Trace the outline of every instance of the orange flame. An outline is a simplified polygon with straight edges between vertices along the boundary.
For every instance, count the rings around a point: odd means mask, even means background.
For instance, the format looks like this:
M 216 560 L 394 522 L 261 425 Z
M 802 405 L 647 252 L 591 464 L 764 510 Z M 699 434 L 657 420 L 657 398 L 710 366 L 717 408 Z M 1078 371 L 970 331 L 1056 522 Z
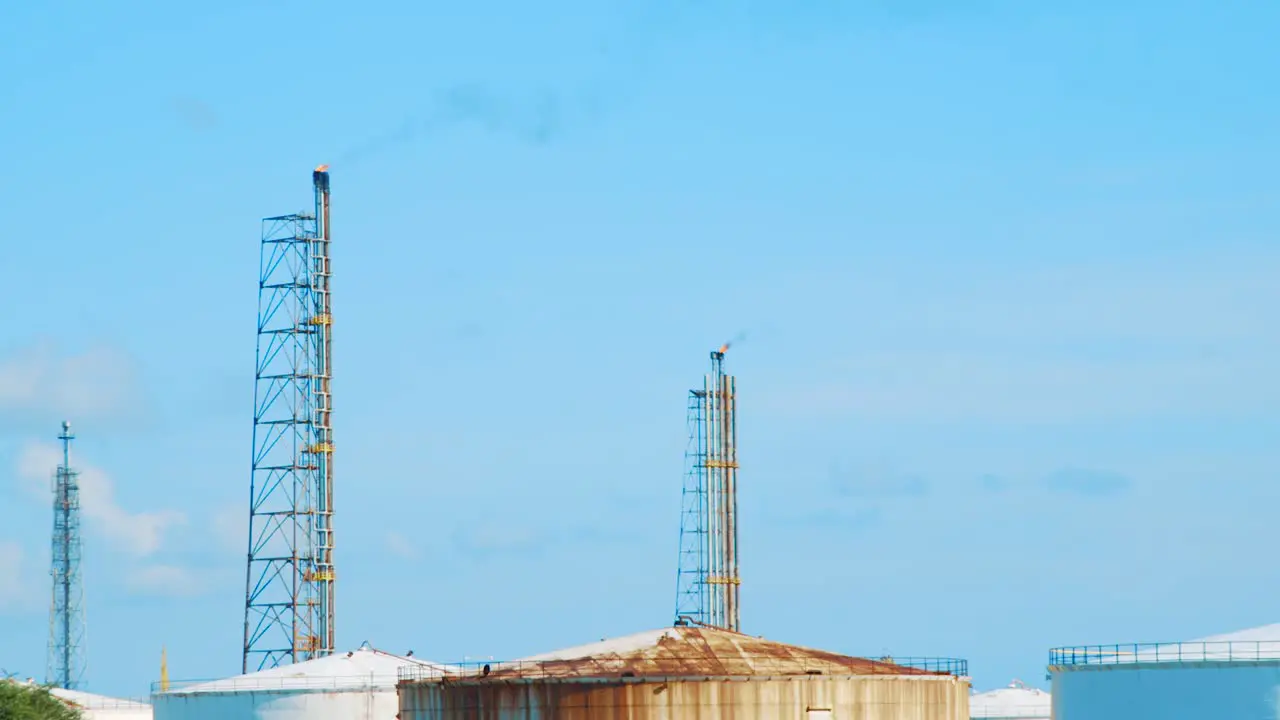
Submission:
M 721 346 L 719 350 L 719 354 L 723 354 L 726 353 L 730 346 L 730 343 L 726 343 Z
M 327 164 L 323 164 L 316 167 L 315 170 L 317 172 L 326 172 L 330 166 Z

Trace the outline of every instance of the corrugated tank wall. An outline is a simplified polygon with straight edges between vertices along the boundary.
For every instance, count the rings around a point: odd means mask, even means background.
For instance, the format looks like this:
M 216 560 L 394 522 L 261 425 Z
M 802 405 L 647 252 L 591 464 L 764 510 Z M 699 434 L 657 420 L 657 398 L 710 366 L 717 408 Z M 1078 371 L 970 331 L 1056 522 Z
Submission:
M 400 720 L 708 720 L 726 718 L 737 720 L 968 720 L 969 680 L 950 676 L 883 677 L 877 676 L 804 677 L 777 678 L 641 679 L 632 680 L 602 679 L 424 682 L 400 685 Z
M 1071 666 L 1051 670 L 1053 720 L 1272 720 L 1280 717 L 1280 662 L 1271 661 L 1253 662 L 1152 663 L 1123 665 Z

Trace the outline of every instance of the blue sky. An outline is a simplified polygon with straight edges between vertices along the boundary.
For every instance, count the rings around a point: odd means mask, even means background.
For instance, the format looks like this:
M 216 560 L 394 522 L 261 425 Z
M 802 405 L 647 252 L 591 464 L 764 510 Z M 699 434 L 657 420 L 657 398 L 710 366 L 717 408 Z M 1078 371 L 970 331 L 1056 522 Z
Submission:
M 49 2 L 12 8 L 0 28 L 3 256 L 0 274 L 0 667 L 41 677 L 47 628 L 50 445 L 64 416 L 75 423 L 85 484 L 90 690 L 144 695 L 166 644 L 173 678 L 214 678 L 239 669 L 259 218 L 306 208 L 313 165 L 333 163 L 339 645 L 373 644 L 443 661 L 520 655 L 665 624 L 672 618 L 686 389 L 699 382 L 709 349 L 745 330 L 728 363 L 739 379 L 744 630 L 849 653 L 965 656 L 980 688 L 1018 678 L 1040 684 L 1050 645 L 1181 639 L 1273 622 L 1276 473 L 1277 344 L 1269 311 L 1280 299 L 1276 164 L 1280 107 L 1270 89 L 1279 64 L 1269 43 L 1280 9 L 1267 2 L 1034 3 L 622 1 L 478 2 L 423 8 L 414 3 L 227 2 L 210 4 Z

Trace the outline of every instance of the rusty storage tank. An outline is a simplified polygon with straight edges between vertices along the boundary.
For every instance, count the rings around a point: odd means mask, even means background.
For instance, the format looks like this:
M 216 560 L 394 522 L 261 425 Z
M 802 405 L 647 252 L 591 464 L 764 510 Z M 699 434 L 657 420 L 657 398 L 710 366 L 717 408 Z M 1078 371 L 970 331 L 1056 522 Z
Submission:
M 410 667 L 401 672 L 398 687 L 401 720 L 706 720 L 726 718 L 740 720 L 968 720 L 969 682 L 964 661 L 932 661 L 927 663 L 865 659 L 790 645 L 719 629 L 691 626 L 674 626 L 506 663 L 492 663 L 449 678 L 417 674 Z

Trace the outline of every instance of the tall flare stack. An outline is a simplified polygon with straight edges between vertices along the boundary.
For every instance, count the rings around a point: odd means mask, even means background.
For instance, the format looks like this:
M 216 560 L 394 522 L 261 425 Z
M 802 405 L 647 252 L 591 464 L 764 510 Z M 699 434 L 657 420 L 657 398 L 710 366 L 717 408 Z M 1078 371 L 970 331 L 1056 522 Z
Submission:
M 332 326 L 330 248 L 330 180 L 327 165 L 319 165 L 312 174 L 317 207 L 317 241 L 313 257 L 315 265 L 312 277 L 315 312 L 313 318 L 318 327 L 317 368 L 313 390 L 316 406 L 315 414 L 320 486 L 318 490 L 314 532 L 316 541 L 315 581 L 318 587 L 320 623 L 318 631 L 321 646 L 331 653 L 335 647 L 335 601 L 334 540 L 332 524 L 333 492 L 333 445 L 331 379 L 332 351 Z
M 687 620 L 738 632 L 740 624 L 740 586 L 737 511 L 737 471 L 736 378 L 724 372 L 724 361 L 729 345 L 725 344 L 710 354 L 711 370 L 704 378 L 702 389 L 690 390 L 689 398 L 690 441 L 683 497 L 676 614 L 677 623 Z
M 242 671 L 248 672 L 330 655 L 335 647 L 335 586 L 333 514 L 332 343 L 330 185 L 328 166 L 320 165 L 312 174 L 316 210 L 262 220 L 249 534 Z

